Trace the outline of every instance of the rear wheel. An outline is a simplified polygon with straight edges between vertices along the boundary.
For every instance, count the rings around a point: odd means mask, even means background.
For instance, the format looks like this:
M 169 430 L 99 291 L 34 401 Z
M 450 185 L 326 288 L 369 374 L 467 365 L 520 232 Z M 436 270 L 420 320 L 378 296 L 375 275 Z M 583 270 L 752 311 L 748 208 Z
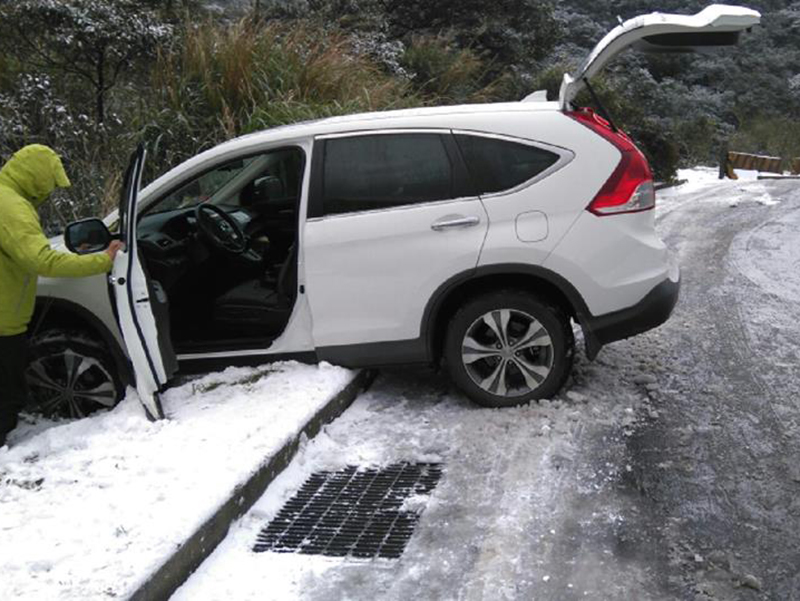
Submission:
M 81 418 L 97 410 L 115 406 L 123 396 L 124 389 L 116 370 L 116 366 L 107 348 L 101 343 L 95 341 L 80 332 L 67 332 L 59 330 L 51 330 L 34 337 L 29 341 L 29 358 L 26 374 L 29 390 L 29 401 L 25 410 L 50 417 Z
M 574 350 L 574 341 L 568 318 L 562 310 L 522 291 L 514 290 L 503 290 L 480 296 L 466 303 L 452 318 L 446 335 L 444 355 L 451 378 L 472 400 L 486 407 L 502 407 L 518 405 L 554 395 L 562 386 L 571 369 Z

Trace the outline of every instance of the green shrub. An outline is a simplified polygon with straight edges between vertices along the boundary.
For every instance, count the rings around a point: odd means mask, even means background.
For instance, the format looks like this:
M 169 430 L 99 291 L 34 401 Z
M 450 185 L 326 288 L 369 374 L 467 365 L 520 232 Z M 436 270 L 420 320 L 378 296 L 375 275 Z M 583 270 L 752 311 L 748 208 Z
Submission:
M 144 177 L 145 183 L 185 159 L 236 135 L 297 121 L 349 113 L 420 105 L 423 101 L 405 78 L 388 73 L 355 47 L 350 36 L 299 21 L 265 23 L 253 18 L 229 24 L 209 19 L 196 23 L 188 19 L 173 26 L 173 37 L 157 47 L 155 60 L 144 70 L 123 72 L 115 86 L 106 91 L 103 123 L 87 103 L 87 95 L 58 68 L 31 69 L 7 55 L 0 55 L 0 159 L 4 159 L 21 146 L 36 142 L 51 145 L 63 156 L 74 187 L 57 195 L 42 215 L 51 234 L 72 219 L 105 213 L 118 203 L 120 178 L 134 145 L 144 140 L 150 152 Z
M 727 124 L 709 117 L 699 117 L 694 119 L 679 120 L 675 124 L 674 129 L 676 139 L 680 145 L 680 163 L 685 166 L 706 165 L 716 165 L 719 159 L 720 152 L 733 128 Z
M 420 94 L 441 103 L 483 102 L 495 99 L 498 93 L 498 82 L 488 82 L 490 67 L 472 50 L 458 47 L 452 39 L 443 35 L 433 36 L 413 36 L 401 59 L 401 64 L 411 78 L 412 85 Z
M 729 150 L 782 157 L 786 159 L 800 157 L 800 121 L 786 117 L 764 116 L 755 116 L 744 120 L 729 142 Z

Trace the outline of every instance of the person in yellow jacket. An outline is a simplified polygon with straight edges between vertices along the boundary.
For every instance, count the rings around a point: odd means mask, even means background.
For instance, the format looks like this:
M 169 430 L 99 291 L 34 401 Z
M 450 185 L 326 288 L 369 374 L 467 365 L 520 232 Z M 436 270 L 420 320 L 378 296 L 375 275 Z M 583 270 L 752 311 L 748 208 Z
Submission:
M 56 187 L 67 187 L 71 185 L 58 154 L 47 146 L 35 144 L 26 146 L 14 154 L 0 170 L 0 448 L 5 444 L 6 435 L 16 427 L 19 411 L 27 401 L 27 389 L 24 376 L 26 365 L 26 331 L 34 310 L 38 276 L 57 277 L 77 277 L 94 275 L 110 271 L 114 257 L 122 243 L 114 240 L 106 251 L 82 256 L 52 249 L 43 232 L 37 212 L 38 207 L 47 200 Z

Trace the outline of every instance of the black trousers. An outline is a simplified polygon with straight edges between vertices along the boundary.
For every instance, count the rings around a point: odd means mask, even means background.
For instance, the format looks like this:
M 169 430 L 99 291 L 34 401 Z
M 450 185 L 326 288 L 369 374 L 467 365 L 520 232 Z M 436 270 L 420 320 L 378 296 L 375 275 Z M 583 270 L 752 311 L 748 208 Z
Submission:
M 26 334 L 11 336 L 0 336 L 0 436 L 4 436 L 16 427 L 19 413 L 26 403 L 28 391 L 24 375 L 27 364 L 27 347 Z

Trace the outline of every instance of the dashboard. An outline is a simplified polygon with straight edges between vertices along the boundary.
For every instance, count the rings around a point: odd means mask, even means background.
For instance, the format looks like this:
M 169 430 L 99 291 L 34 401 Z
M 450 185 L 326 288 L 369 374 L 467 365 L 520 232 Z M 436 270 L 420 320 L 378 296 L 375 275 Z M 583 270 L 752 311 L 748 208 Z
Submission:
M 194 207 L 190 207 L 150 214 L 140 217 L 138 227 L 138 240 L 144 252 L 158 255 L 169 254 L 177 249 L 185 249 L 187 243 L 191 241 L 197 231 L 197 227 Z M 242 228 L 245 233 L 250 234 L 251 225 L 254 221 L 254 216 L 244 208 L 236 207 L 226 211 Z
M 205 263 L 211 255 L 209 248 L 197 235 L 197 226 L 194 206 L 140 216 L 137 231 L 137 238 L 145 263 L 153 278 L 158 281 L 168 290 L 195 266 Z M 247 235 L 254 234 L 255 215 L 242 207 L 222 207 L 240 226 Z

